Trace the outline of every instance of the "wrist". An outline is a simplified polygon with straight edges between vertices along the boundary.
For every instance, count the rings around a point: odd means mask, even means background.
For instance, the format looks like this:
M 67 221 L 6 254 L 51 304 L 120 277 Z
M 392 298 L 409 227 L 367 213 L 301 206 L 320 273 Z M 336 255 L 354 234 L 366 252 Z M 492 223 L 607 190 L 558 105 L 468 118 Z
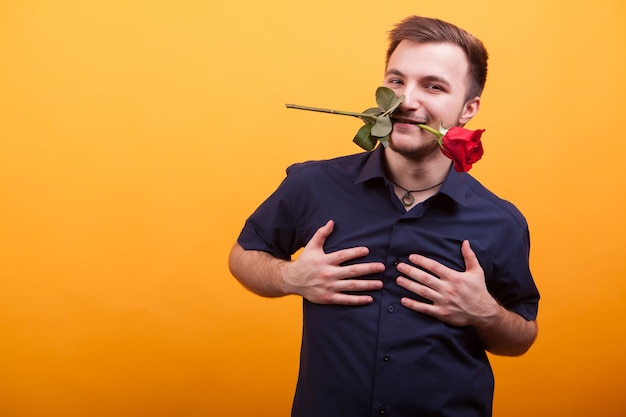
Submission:
M 283 295 L 291 295 L 298 294 L 295 287 L 293 277 L 295 276 L 294 267 L 294 263 L 290 261 L 281 260 L 277 266 L 277 272 L 275 275 L 276 279 L 275 286 Z
M 483 304 L 484 307 L 481 311 L 479 315 L 475 316 L 473 326 L 479 329 L 487 329 L 495 327 L 498 327 L 503 320 L 506 313 L 506 309 L 499 304 L 496 300 L 492 298 L 489 303 Z

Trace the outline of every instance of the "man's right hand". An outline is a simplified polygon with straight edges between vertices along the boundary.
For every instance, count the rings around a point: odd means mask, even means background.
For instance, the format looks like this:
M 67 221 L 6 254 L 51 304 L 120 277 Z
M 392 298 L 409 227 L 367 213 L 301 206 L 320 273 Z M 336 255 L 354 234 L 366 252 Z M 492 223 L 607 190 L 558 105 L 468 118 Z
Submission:
M 384 263 L 376 262 L 354 264 L 342 266 L 344 262 L 366 256 L 369 252 L 368 247 L 357 247 L 340 250 L 328 254 L 324 252 L 324 243 L 334 228 L 334 223 L 331 219 L 328 223 L 319 228 L 304 248 L 298 258 L 294 261 L 284 265 L 284 282 L 289 292 L 300 295 L 309 301 L 319 304 L 363 305 L 371 303 L 374 299 L 369 295 L 346 294 L 346 292 L 357 292 L 377 290 L 381 289 L 383 285 L 382 280 L 361 279 L 362 276 L 383 272 L 385 268 Z
M 354 292 L 376 291 L 382 288 L 383 284 L 381 280 L 364 279 L 362 276 L 384 272 L 384 263 L 372 262 L 341 266 L 344 262 L 366 256 L 370 251 L 365 247 L 357 247 L 340 250 L 328 254 L 324 252 L 324 243 L 333 230 L 335 222 L 331 221 L 319 228 L 295 261 L 287 261 L 278 259 L 265 252 L 253 250 L 246 250 L 236 243 L 230 253 L 229 263 L 230 271 L 246 288 L 259 295 L 267 297 L 277 297 L 293 294 L 300 295 L 311 302 L 319 304 L 363 305 L 373 302 L 372 296 L 364 294 L 354 294 Z

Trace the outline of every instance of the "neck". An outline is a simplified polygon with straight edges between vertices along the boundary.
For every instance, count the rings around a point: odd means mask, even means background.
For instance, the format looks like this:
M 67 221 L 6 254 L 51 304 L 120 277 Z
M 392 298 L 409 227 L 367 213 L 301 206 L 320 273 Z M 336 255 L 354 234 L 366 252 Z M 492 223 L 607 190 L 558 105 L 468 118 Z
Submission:
M 419 160 L 404 156 L 386 147 L 384 157 L 386 175 L 393 185 L 394 189 L 396 195 L 407 211 L 416 205 L 424 201 L 437 193 L 441 185 L 445 179 L 449 171 L 451 163 L 449 159 L 439 152 L 430 158 Z
M 417 190 L 427 188 L 444 181 L 449 171 L 451 163 L 450 159 L 439 152 L 430 158 L 417 160 L 395 152 L 387 148 L 384 154 L 385 167 L 386 173 L 389 179 L 404 188 L 411 190 Z

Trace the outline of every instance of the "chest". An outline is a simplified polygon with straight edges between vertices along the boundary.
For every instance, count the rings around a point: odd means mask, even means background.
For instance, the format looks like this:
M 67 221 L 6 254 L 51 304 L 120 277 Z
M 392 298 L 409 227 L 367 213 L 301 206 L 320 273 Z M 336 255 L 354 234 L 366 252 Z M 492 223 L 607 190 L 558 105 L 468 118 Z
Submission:
M 366 246 L 369 250 L 369 255 L 358 262 L 375 261 L 387 263 L 399 260 L 405 261 L 411 253 L 416 253 L 429 257 L 457 270 L 465 269 L 460 249 L 463 240 L 469 240 L 483 264 L 488 265 L 491 254 L 496 250 L 499 240 L 504 238 L 496 219 L 459 207 L 453 203 L 448 204 L 434 201 L 424 202 L 407 211 L 383 189 L 376 195 L 362 197 L 347 195 L 336 197 L 332 204 L 324 204 L 325 198 L 320 198 L 308 204 L 302 222 L 306 242 L 319 226 L 330 220 L 335 221 L 335 229 L 326 241 L 325 248 L 326 253 L 358 246 Z

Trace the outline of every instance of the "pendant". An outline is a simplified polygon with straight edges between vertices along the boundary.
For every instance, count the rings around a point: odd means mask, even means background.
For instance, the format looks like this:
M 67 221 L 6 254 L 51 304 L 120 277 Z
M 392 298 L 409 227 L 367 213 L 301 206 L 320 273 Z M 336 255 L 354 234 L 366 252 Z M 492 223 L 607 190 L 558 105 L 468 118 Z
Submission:
M 408 192 L 407 192 L 402 196 L 401 201 L 405 207 L 410 207 L 414 202 L 414 197 Z

